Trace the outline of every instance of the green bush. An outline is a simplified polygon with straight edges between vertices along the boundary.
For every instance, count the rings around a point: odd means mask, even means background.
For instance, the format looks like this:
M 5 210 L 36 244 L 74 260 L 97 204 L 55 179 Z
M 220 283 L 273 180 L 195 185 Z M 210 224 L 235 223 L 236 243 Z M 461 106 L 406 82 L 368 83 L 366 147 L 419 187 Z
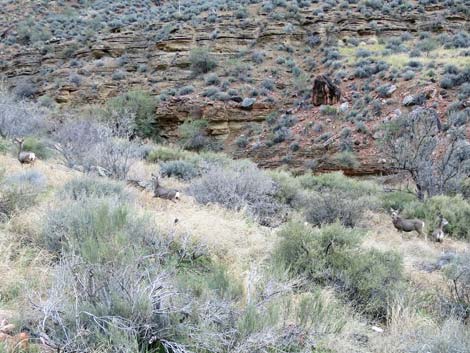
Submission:
M 50 157 L 50 151 L 49 149 L 44 142 L 40 140 L 33 137 L 29 137 L 24 140 L 24 144 L 23 147 L 25 151 L 27 151 L 32 152 L 36 154 L 37 158 L 44 160 Z
M 400 256 L 392 252 L 383 252 L 376 250 L 365 250 L 360 247 L 363 236 L 362 232 L 358 230 L 345 228 L 339 224 L 335 224 L 313 229 L 298 222 L 292 222 L 285 225 L 280 232 L 281 239 L 274 252 L 273 259 L 280 266 L 288 269 L 294 275 L 306 276 L 319 284 L 325 284 L 333 285 L 347 296 L 358 309 L 371 317 L 381 319 L 385 318 L 387 313 L 387 302 L 403 284 L 403 266 Z
M 111 121 L 116 120 L 117 123 L 121 123 L 122 119 L 133 118 L 133 123 L 131 127 L 131 132 L 136 134 L 141 137 L 146 137 L 156 139 L 158 139 L 160 130 L 155 116 L 156 100 L 146 92 L 137 90 L 135 91 L 130 91 L 122 95 L 113 98 L 108 101 L 105 114 L 105 118 Z
M 0 137 L 0 154 L 5 154 L 10 148 L 10 144 L 7 139 Z
M 390 192 L 383 193 L 380 197 L 382 208 L 386 211 L 388 211 L 392 208 L 396 210 L 400 210 L 401 211 L 406 208 L 409 204 L 417 201 L 417 197 L 413 194 L 408 192 L 400 191 L 396 191 Z
M 96 261 L 99 256 L 103 261 L 105 257 L 112 257 L 115 250 L 109 247 L 109 239 L 112 235 L 121 233 L 128 221 L 129 211 L 126 206 L 112 198 L 83 198 L 75 201 L 71 201 L 64 205 L 49 212 L 46 219 L 40 242 L 42 246 L 52 253 L 59 254 L 64 251 L 78 251 L 91 260 Z M 124 243 L 126 239 L 116 239 L 122 243 L 123 248 L 127 247 Z
M 209 146 L 209 140 L 207 136 L 207 132 L 208 122 L 205 120 L 186 120 L 183 124 L 179 126 L 178 130 L 179 134 L 179 142 L 184 149 L 198 151 Z
M 202 48 L 196 48 L 191 51 L 190 55 L 189 60 L 191 64 L 191 70 L 195 75 L 206 73 L 214 69 L 217 65 L 216 61 L 212 56 L 207 48 L 200 47 Z
M 372 195 L 378 193 L 381 189 L 378 184 L 368 181 L 359 180 L 346 176 L 340 172 L 333 172 L 331 173 L 327 173 L 316 175 L 304 175 L 299 178 L 302 187 L 311 190 L 321 191 L 327 189 L 335 189 L 359 195 L 367 194 L 368 195 Z
M 163 176 L 171 177 L 175 177 L 184 180 L 189 180 L 195 177 L 199 174 L 197 168 L 191 163 L 187 161 L 175 160 L 160 163 L 160 171 Z
M 276 184 L 277 188 L 276 197 L 281 203 L 293 206 L 296 204 L 300 196 L 302 188 L 300 184 L 300 178 L 296 178 L 289 173 L 285 171 L 275 170 L 277 171 L 268 171 L 269 176 L 273 179 Z
M 28 208 L 35 205 L 37 203 L 40 196 L 45 190 L 47 182 L 46 177 L 38 171 L 33 170 L 4 177 L 0 174 L 0 222 L 5 221 L 17 212 Z
M 125 190 L 121 183 L 100 178 L 84 177 L 79 177 L 71 180 L 67 182 L 59 193 L 60 197 L 64 199 L 69 198 L 75 200 L 87 197 L 94 197 L 98 198 L 107 197 L 116 197 L 124 200 L 128 199 L 130 195 Z
M 188 158 L 189 154 L 188 152 L 180 149 L 176 147 L 161 146 L 157 146 L 148 154 L 147 159 L 150 162 L 168 161 L 175 160 L 180 160 Z
M 427 199 L 424 203 L 418 202 L 411 203 L 405 208 L 403 212 L 405 216 L 419 218 L 425 220 L 427 227 L 427 231 L 430 232 L 437 226 L 438 220 L 438 215 L 441 214 L 447 219 L 449 223 L 445 229 L 448 234 L 457 238 L 470 240 L 470 203 L 464 199 L 461 195 L 453 196 L 447 196 L 441 195 Z
M 345 152 L 340 152 L 335 154 L 333 157 L 333 161 L 339 165 L 340 166 L 346 168 L 350 168 L 352 169 L 357 168 L 360 166 L 360 162 L 358 161 L 356 156 L 354 152 L 344 151 Z
M 317 192 L 310 192 L 305 198 L 303 205 L 306 221 L 314 225 L 319 226 L 339 221 L 343 225 L 347 227 L 355 227 L 361 219 L 364 212 L 368 209 L 374 209 L 376 205 L 375 199 L 367 196 L 356 196 L 342 191 L 334 190 L 329 191 Z

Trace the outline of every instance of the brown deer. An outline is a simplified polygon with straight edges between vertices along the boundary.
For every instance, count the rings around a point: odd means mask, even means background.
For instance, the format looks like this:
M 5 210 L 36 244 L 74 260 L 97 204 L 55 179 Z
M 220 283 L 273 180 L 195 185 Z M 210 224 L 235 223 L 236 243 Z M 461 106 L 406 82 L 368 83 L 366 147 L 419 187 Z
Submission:
M 439 215 L 439 222 L 438 226 L 432 233 L 432 238 L 437 242 L 442 242 L 445 236 L 444 227 L 448 225 L 449 223 L 440 213 Z
M 427 242 L 427 234 L 423 232 L 425 223 L 418 219 L 405 219 L 399 216 L 399 211 L 391 209 L 392 213 L 392 222 L 395 228 L 400 232 L 409 232 L 416 231 L 420 235 L 424 237 Z
M 0 321 L 0 343 L 5 344 L 7 348 L 9 348 L 11 352 L 24 351 L 28 351 L 29 347 L 29 343 L 30 337 L 29 332 L 23 331 L 17 334 L 14 334 L 15 326 L 16 325 L 10 324 L 5 320 Z
M 15 143 L 18 143 L 19 147 L 18 156 L 18 160 L 22 165 L 25 164 L 34 164 L 34 163 L 37 159 L 35 154 L 36 153 L 23 151 L 24 139 L 16 138 L 14 140 Z
M 159 178 L 156 174 L 152 174 L 152 180 L 154 188 L 154 197 L 170 200 L 174 202 L 180 199 L 180 192 L 174 189 L 169 189 L 165 188 L 160 185 Z

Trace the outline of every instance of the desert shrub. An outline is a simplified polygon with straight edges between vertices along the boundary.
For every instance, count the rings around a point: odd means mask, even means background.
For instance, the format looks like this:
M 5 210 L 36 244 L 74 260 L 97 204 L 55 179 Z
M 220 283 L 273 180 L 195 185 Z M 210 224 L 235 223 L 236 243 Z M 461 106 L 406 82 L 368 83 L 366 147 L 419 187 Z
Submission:
M 470 150 L 468 145 L 462 138 L 462 131 L 456 128 L 449 131 L 444 138 L 438 138 L 436 134 L 440 129 L 440 124 L 436 111 L 429 109 L 417 108 L 408 115 L 404 115 L 384 125 L 384 137 L 379 141 L 379 146 L 387 160 L 391 162 L 396 169 L 408 172 L 415 183 L 417 195 L 422 201 L 426 196 L 430 197 L 441 194 L 458 192 L 462 181 L 468 173 L 470 166 Z M 439 149 L 440 153 L 436 154 Z
M 40 196 L 45 190 L 47 181 L 45 176 L 39 172 L 34 170 L 12 175 L 6 177 L 0 177 L 0 221 L 5 221 L 17 212 L 35 205 L 37 202 Z
M 178 252 L 182 260 L 201 257 L 196 253 L 189 253 L 191 248 L 170 248 L 170 242 L 147 218 L 134 214 L 131 210 L 112 199 L 87 199 L 73 201 L 68 207 L 52 210 L 46 219 L 42 245 L 51 251 L 63 255 L 51 272 L 51 289 L 46 294 L 45 299 L 38 304 L 37 309 L 49 308 L 43 319 L 41 328 L 46 329 L 56 344 L 82 351 L 95 347 L 117 347 L 130 339 L 136 350 L 138 345 L 147 346 L 152 337 L 159 337 L 153 349 L 163 350 L 167 347 L 185 347 L 179 342 L 183 333 L 175 324 L 184 314 L 183 307 L 189 304 L 186 297 L 177 295 L 178 291 L 169 274 L 176 271 L 167 265 Z M 79 284 L 91 281 L 97 290 Z M 88 332 L 85 338 L 79 334 L 85 324 Z M 108 333 L 103 337 L 104 328 Z M 167 302 L 168 295 L 173 298 Z
M 305 175 L 298 177 L 302 187 L 308 190 L 323 192 L 335 191 L 346 192 L 351 195 L 360 196 L 373 196 L 382 190 L 381 189 L 378 184 L 370 181 L 364 181 L 345 176 L 342 172 L 334 172 L 332 173 L 325 173 L 317 175 Z
M 97 198 L 114 197 L 124 200 L 128 199 L 130 196 L 125 190 L 122 184 L 114 181 L 105 180 L 105 179 L 83 176 L 71 180 L 64 184 L 63 188 L 59 192 L 60 198 L 67 199 L 78 200 L 82 198 L 91 197 Z
M 87 170 L 92 164 L 92 160 L 90 150 L 95 146 L 105 140 L 109 133 L 103 126 L 94 121 L 88 120 L 72 120 L 74 121 L 69 121 L 59 126 L 53 135 L 54 139 L 59 143 L 59 151 L 66 164 L 71 167 L 81 166 Z
M 346 192 L 332 191 L 331 192 L 313 193 L 308 194 L 303 202 L 306 221 L 314 225 L 318 226 L 331 223 L 338 221 L 346 227 L 355 227 L 361 219 L 363 214 L 366 210 L 375 206 L 375 202 L 371 199 L 367 197 L 362 197 L 354 198 Z
M 273 80 L 268 79 L 264 79 L 261 84 L 263 88 L 264 88 L 271 91 L 275 88 L 275 84 Z
M 31 82 L 27 81 L 20 81 L 16 86 L 13 91 L 16 97 L 20 99 L 28 98 L 32 98 L 36 95 L 38 90 L 35 84 Z
M 217 203 L 229 209 L 238 211 L 242 210 L 246 210 L 249 215 L 258 221 L 264 224 L 269 224 L 281 211 L 281 207 L 274 197 L 276 190 L 275 184 L 270 177 L 250 162 L 233 162 L 229 165 L 224 167 L 216 166 L 211 167 L 199 178 L 192 181 L 189 190 L 198 202 L 203 204 L 212 203 Z
M 407 216 L 423 219 L 427 225 L 428 231 L 432 231 L 437 226 L 438 220 L 438 215 L 441 214 L 447 219 L 449 223 L 445 229 L 448 234 L 457 238 L 466 239 L 466 240 L 470 239 L 470 203 L 464 199 L 461 195 L 453 196 L 439 195 L 428 199 L 423 203 L 416 202 L 408 204 L 403 213 Z
M 333 116 L 337 114 L 337 110 L 336 107 L 328 105 L 322 105 L 320 108 L 320 112 L 325 115 L 331 115 Z
M 438 43 L 435 39 L 431 38 L 427 38 L 423 40 L 422 40 L 417 44 L 417 48 L 427 53 L 428 56 L 430 52 L 438 48 Z
M 191 51 L 189 59 L 191 64 L 191 69 L 194 74 L 200 74 L 209 72 L 217 66 L 217 64 L 215 60 L 212 56 L 207 48 L 200 47 L 202 48 L 196 48 Z
M 241 135 L 236 139 L 235 144 L 236 144 L 238 148 L 244 148 L 248 145 L 249 141 L 248 139 L 245 135 Z
M 360 48 L 356 50 L 355 56 L 358 57 L 368 57 L 372 55 L 372 54 L 369 50 L 362 48 Z
M 468 353 L 470 345 L 470 335 L 465 324 L 452 317 L 445 320 L 439 325 L 428 325 L 408 334 L 401 340 L 401 344 L 407 352 L 414 353 L 439 353 L 443 352 L 454 353 Z
M 202 351 L 211 352 L 216 346 L 219 352 L 248 352 L 262 347 L 263 351 L 277 350 L 281 352 L 298 351 L 312 347 L 312 340 L 304 340 L 313 334 L 313 330 L 341 330 L 344 320 L 339 303 L 331 303 L 326 311 L 325 301 L 319 294 L 308 296 L 293 317 L 295 329 L 284 327 L 282 318 L 288 313 L 285 306 L 293 292 L 294 280 L 279 281 L 280 275 L 270 272 L 254 279 L 252 296 L 249 305 L 239 306 L 242 290 L 240 282 L 230 276 L 226 268 L 209 260 L 205 248 L 188 237 L 179 238 L 163 233 L 154 225 L 151 217 L 141 216 L 135 211 L 113 199 L 84 198 L 52 210 L 45 221 L 41 245 L 60 256 L 51 272 L 50 287 L 32 307 L 34 320 L 41 332 L 46 331 L 56 345 L 78 351 L 97 349 L 125 352 L 145 350 L 159 352 L 170 351 L 184 353 Z M 87 335 L 83 338 L 83 327 L 87 328 Z M 321 315 L 320 321 L 313 313 Z
M 408 81 L 414 78 L 415 77 L 415 73 L 413 71 L 409 70 L 405 71 L 402 75 L 402 78 L 406 81 Z
M 343 152 L 336 153 L 333 157 L 334 162 L 338 164 L 339 166 L 347 168 L 355 168 L 359 167 L 360 164 L 354 152 L 350 151 L 341 151 Z
M 287 140 L 291 134 L 289 128 L 285 127 L 279 127 L 279 128 L 275 130 L 272 136 L 272 142 L 276 144 L 279 143 L 283 142 Z
M 123 80 L 126 76 L 126 75 L 125 71 L 119 70 L 117 70 L 113 72 L 112 76 L 112 80 L 117 81 Z
M 219 89 L 218 88 L 214 86 L 210 86 L 203 91 L 202 96 L 205 97 L 213 97 L 219 93 Z
M 189 153 L 176 147 L 170 147 L 159 145 L 150 152 L 147 157 L 147 161 L 153 162 L 164 161 L 162 162 L 173 160 L 179 160 L 184 159 L 188 157 Z
M 392 192 L 386 192 L 381 195 L 380 198 L 382 208 L 386 211 L 389 211 L 391 208 L 402 211 L 404 209 L 410 204 L 417 201 L 416 195 L 408 192 L 400 191 L 394 191 Z
M 252 55 L 252 61 L 256 63 L 256 64 L 260 64 L 264 61 L 265 55 L 265 53 L 260 51 L 254 51 Z
M 11 95 L 0 89 L 0 137 L 6 138 L 21 137 L 36 134 L 44 130 L 47 125 L 45 113 L 32 103 L 24 101 L 18 101 Z
M 131 124 L 129 133 L 138 135 L 140 137 L 148 137 L 156 139 L 159 135 L 159 127 L 155 117 L 156 102 L 147 92 L 135 90 L 137 91 L 130 91 L 124 94 L 109 100 L 106 105 L 105 119 L 116 124 L 122 124 L 121 121 L 125 119 L 131 120 Z
M 461 318 L 467 318 L 470 314 L 470 253 L 464 252 L 452 257 L 449 265 L 445 268 L 444 272 L 448 281 L 448 285 L 450 294 L 451 313 Z
M 218 76 L 216 74 L 212 73 L 210 74 L 208 74 L 205 80 L 205 83 L 208 85 L 214 85 L 216 86 L 220 84 L 220 80 Z
M 338 224 L 334 224 L 318 228 L 310 228 L 298 222 L 292 222 L 285 225 L 279 232 L 281 239 L 275 249 L 273 258 L 276 263 L 289 269 L 292 274 L 306 276 L 319 284 L 332 284 L 349 298 L 355 306 L 369 316 L 382 319 L 386 317 L 387 311 L 387 301 L 393 297 L 398 289 L 403 285 L 403 267 L 401 258 L 393 252 L 383 252 L 376 250 L 362 250 L 360 246 L 363 235 L 361 231 L 345 228 Z
M 2 137 L 0 137 L 0 154 L 5 154 L 9 149 L 11 145 L 9 141 L 6 139 Z
M 190 180 L 198 175 L 198 171 L 195 167 L 194 164 L 187 161 L 181 160 L 172 160 L 166 162 L 160 163 L 160 172 L 162 176 L 175 177 L 184 180 Z
M 126 139 L 109 137 L 107 139 L 93 147 L 91 160 L 92 164 L 92 167 L 101 167 L 104 172 L 107 176 L 121 180 L 126 180 L 128 174 L 130 169 L 135 162 L 142 157 L 142 150 L 139 145 L 138 145 L 133 142 Z
M 35 153 L 38 158 L 44 160 L 50 157 L 50 151 L 46 144 L 41 140 L 33 137 L 29 137 L 24 140 L 24 144 L 23 147 L 25 151 L 27 151 Z
M 179 136 L 179 144 L 185 149 L 190 150 L 194 150 L 198 151 L 208 146 L 209 140 L 207 133 L 208 122 L 205 120 L 186 120 L 183 124 L 179 126 L 178 130 Z
M 189 85 L 187 86 L 185 86 L 180 89 L 178 93 L 180 95 L 187 95 L 193 93 L 195 89 L 194 88 L 193 86 Z

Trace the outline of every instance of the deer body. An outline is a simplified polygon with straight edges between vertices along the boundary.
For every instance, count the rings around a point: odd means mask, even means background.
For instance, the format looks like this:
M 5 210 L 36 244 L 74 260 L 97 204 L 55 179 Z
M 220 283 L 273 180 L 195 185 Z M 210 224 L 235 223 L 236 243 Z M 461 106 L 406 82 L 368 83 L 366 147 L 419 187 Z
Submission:
M 179 200 L 180 196 L 180 194 L 178 190 L 165 188 L 160 185 L 158 176 L 154 175 L 152 175 L 152 179 L 154 187 L 154 197 L 170 200 L 172 201 Z
M 7 351 L 15 352 L 20 350 L 23 351 L 27 351 L 29 348 L 29 342 L 30 336 L 28 332 L 21 332 L 14 335 L 15 325 L 9 324 L 3 319 L 0 323 L 0 343 L 5 344 L 8 349 Z
M 432 238 L 437 242 L 442 242 L 445 236 L 445 233 L 443 229 L 445 226 L 449 224 L 447 220 L 441 215 L 439 217 L 439 223 L 438 227 L 434 230 L 432 234 Z
M 18 161 L 22 164 L 32 164 L 36 161 L 36 157 L 35 153 L 31 152 L 23 151 L 24 139 L 20 139 L 18 138 L 14 140 L 19 146 L 18 157 Z
M 418 219 L 406 219 L 399 216 L 398 211 L 393 210 L 392 213 L 392 222 L 394 226 L 398 231 L 403 232 L 410 232 L 414 231 L 418 232 L 418 234 L 422 236 L 424 235 L 425 240 L 427 240 L 427 235 L 423 232 L 425 224 L 424 222 Z

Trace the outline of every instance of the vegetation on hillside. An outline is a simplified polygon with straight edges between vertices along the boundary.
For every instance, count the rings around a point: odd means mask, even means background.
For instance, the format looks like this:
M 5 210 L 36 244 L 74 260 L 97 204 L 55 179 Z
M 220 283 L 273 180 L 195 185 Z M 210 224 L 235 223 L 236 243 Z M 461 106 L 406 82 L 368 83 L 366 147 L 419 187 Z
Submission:
M 424 200 L 406 191 L 387 191 L 377 182 L 349 178 L 340 173 L 295 175 L 281 170 L 264 171 L 248 160 L 232 160 L 226 155 L 208 151 L 192 152 L 173 146 L 146 144 L 134 132 L 134 114 L 126 111 L 110 120 L 80 117 L 57 126 L 46 109 L 39 109 L 33 103 L 19 102 L 3 93 L 4 119 L 0 126 L 8 138 L 27 135 L 31 141 L 45 141 L 41 147 L 33 142 L 27 145 L 43 157 L 27 171 L 16 164 L 16 146 L 3 138 L 2 161 L 6 162 L 0 181 L 0 244 L 6 251 L 0 263 L 7 271 L 0 281 L 0 307 L 15 310 L 14 319 L 36 335 L 48 334 L 45 342 L 64 351 L 161 352 L 342 352 L 356 346 L 366 352 L 417 352 L 424 343 L 434 352 L 446 346 L 447 351 L 467 352 L 469 337 L 462 323 L 469 313 L 466 253 L 453 253 L 440 267 L 442 285 L 450 287 L 448 292 L 435 292 L 429 287 L 423 296 L 405 268 L 403 252 L 365 246 L 373 231 L 367 219 L 372 214 L 382 214 L 392 207 L 403 210 L 403 214 L 423 218 L 433 228 L 439 213 L 449 220 L 448 233 L 451 239 L 468 239 L 470 203 L 460 189 L 440 189 L 435 194 L 426 194 Z M 247 277 L 233 271 L 233 264 L 192 234 L 192 230 L 178 231 L 177 224 L 167 228 L 152 208 L 142 204 L 144 195 L 124 185 L 130 175 L 149 178 L 149 170 L 165 176 L 164 182 L 178 182 L 185 196 L 182 206 L 190 199 L 209 210 L 216 204 L 233 216 L 238 214 L 260 232 L 267 227 L 281 227 L 268 235 L 274 249 L 264 249 L 267 256 L 253 258 Z M 368 344 L 359 344 L 355 337 L 369 337 L 372 331 L 359 330 L 358 322 L 380 325 L 391 331 L 382 338 L 373 336 Z M 186 148 L 204 126 L 188 123 L 182 145 Z M 40 126 L 56 126 L 53 130 L 45 129 L 27 130 L 29 121 Z M 407 346 L 387 344 L 392 339 L 407 342 Z M 20 114 L 25 125 L 12 126 Z M 406 328 L 398 327 L 405 320 L 415 320 Z M 437 337 L 431 335 L 436 325 L 442 329 Z M 237 237 L 237 228 L 233 232 L 222 236 Z M 57 162 L 71 169 L 57 168 Z M 38 252 L 43 260 L 33 257 Z M 237 257 L 237 247 L 231 250 Z

